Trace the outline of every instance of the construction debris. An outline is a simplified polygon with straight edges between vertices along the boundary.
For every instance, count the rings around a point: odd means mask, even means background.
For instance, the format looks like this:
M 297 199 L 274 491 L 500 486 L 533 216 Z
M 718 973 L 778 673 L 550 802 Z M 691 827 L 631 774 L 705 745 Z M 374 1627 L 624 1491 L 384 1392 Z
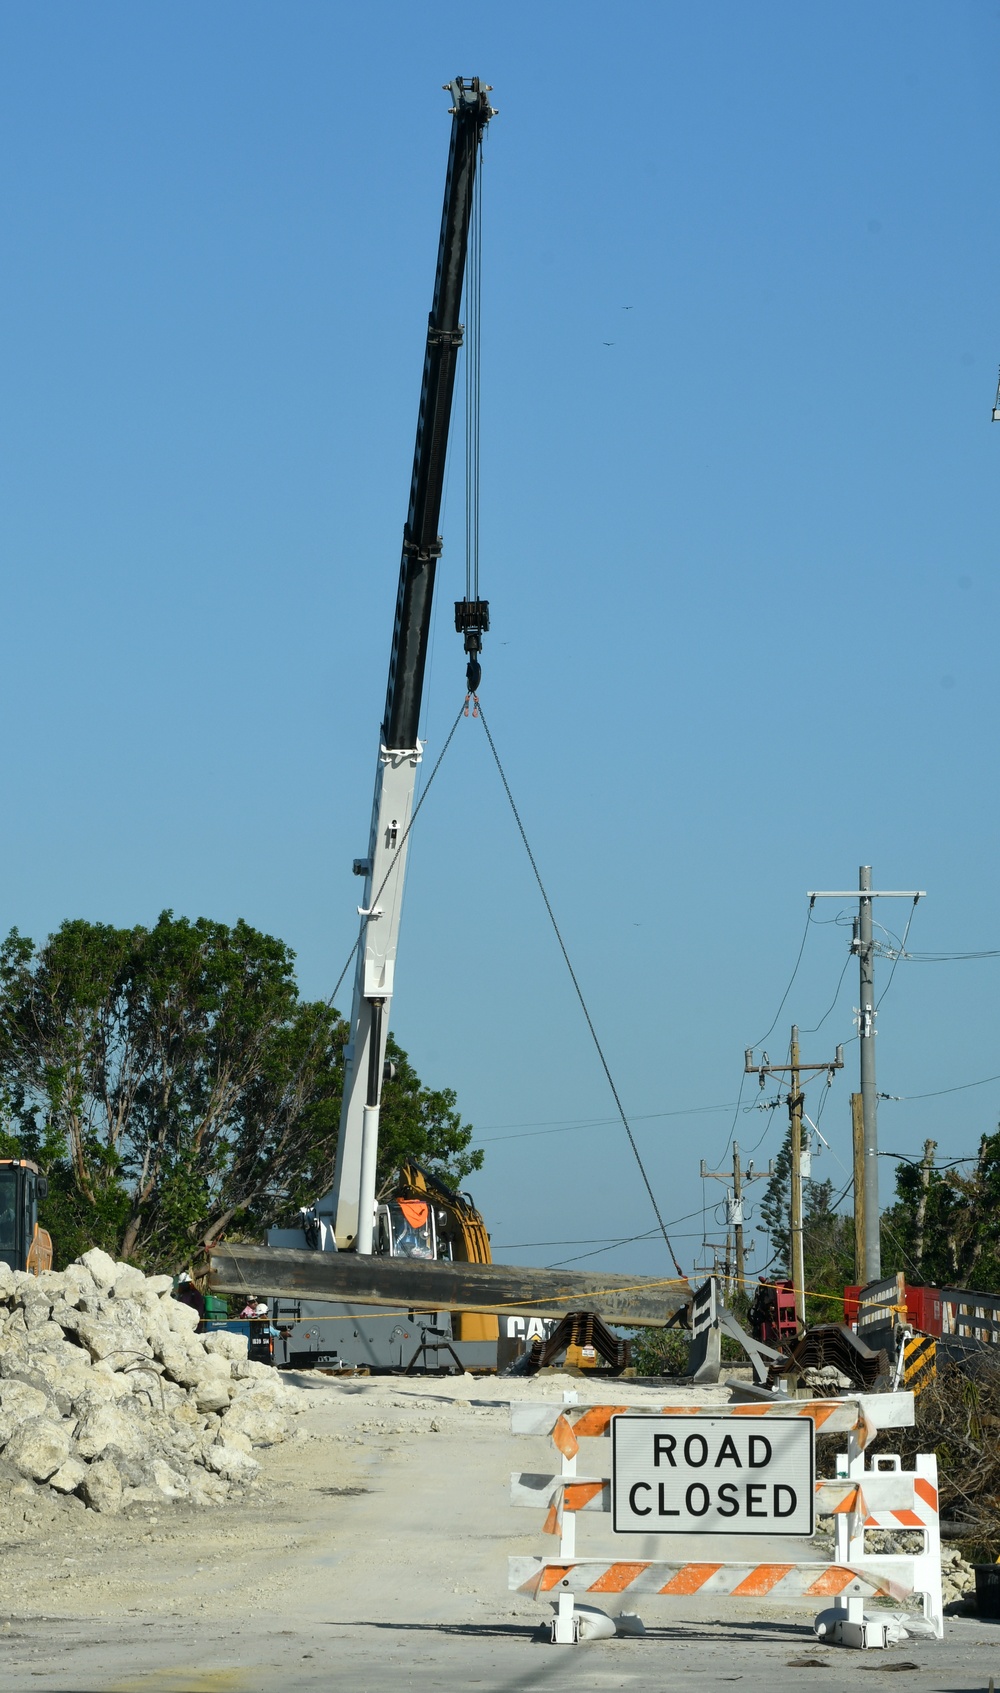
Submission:
M 958 1603 L 964 1604 L 974 1611 L 975 1607 L 976 1577 L 974 1568 L 957 1549 L 942 1546 L 941 1557 L 943 1602 L 945 1606 Z
M 835 1396 L 847 1391 L 877 1392 L 891 1389 L 892 1372 L 887 1352 L 870 1347 L 845 1324 L 824 1324 L 812 1327 L 792 1346 L 781 1362 L 772 1366 L 768 1379 L 771 1387 L 781 1380 L 792 1394 L 801 1388 L 816 1396 Z
M 160 1507 L 176 1501 L 212 1505 L 253 1484 L 258 1467 L 251 1450 L 288 1439 L 295 1401 L 271 1367 L 247 1360 L 247 1338 L 224 1330 L 197 1335 L 198 1312 L 171 1297 L 171 1276 L 151 1277 L 95 1248 L 65 1270 L 34 1275 L 0 1269 L 0 1509 L 46 1490 L 50 1499 L 112 1515 L 135 1506 Z

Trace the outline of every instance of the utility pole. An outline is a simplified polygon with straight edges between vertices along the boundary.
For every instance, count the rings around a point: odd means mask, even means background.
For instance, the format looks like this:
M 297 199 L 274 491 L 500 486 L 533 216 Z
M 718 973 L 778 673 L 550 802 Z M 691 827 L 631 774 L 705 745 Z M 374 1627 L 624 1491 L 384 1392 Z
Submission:
M 925 1236 L 926 1214 L 931 1176 L 937 1144 L 932 1138 L 925 1141 L 920 1176 L 920 1196 L 916 1212 L 914 1248 L 915 1268 L 921 1270 Z
M 790 1055 L 790 1091 L 788 1105 L 790 1124 L 790 1244 L 791 1269 L 797 1321 L 804 1327 L 805 1319 L 802 1183 L 801 1169 L 803 1097 L 800 1086 L 800 1051 L 798 1026 L 793 1026 L 791 1032 Z
M 732 1189 L 727 1191 L 726 1200 L 727 1222 L 727 1242 L 729 1226 L 733 1226 L 735 1233 L 736 1287 L 741 1294 L 745 1288 L 745 1268 L 743 1194 L 744 1185 L 760 1179 L 769 1179 L 773 1174 L 773 1163 L 769 1162 L 767 1170 L 755 1171 L 752 1160 L 743 1173 L 738 1142 L 733 1141 Z M 700 1166 L 700 1176 L 704 1179 L 730 1180 L 730 1173 L 709 1171 L 702 1159 Z
M 878 1181 L 877 1097 L 875 1073 L 875 1053 L 874 946 L 872 904 L 874 898 L 897 897 L 910 898 L 916 904 L 926 891 L 873 890 L 871 866 L 860 866 L 858 891 L 810 892 L 810 905 L 818 898 L 859 898 L 859 915 L 853 949 L 859 955 L 860 977 L 860 996 L 857 1010 L 860 1056 L 860 1080 L 864 1135 L 864 1215 L 865 1219 L 864 1282 L 869 1283 L 881 1278 Z
M 864 1181 L 865 1169 L 864 1126 L 862 1104 L 862 1096 L 855 1092 L 851 1097 L 853 1163 L 855 1274 L 859 1284 L 865 1283 L 865 1202 Z
M 802 1142 L 802 1113 L 804 1098 L 801 1088 L 802 1071 L 826 1072 L 828 1085 L 832 1084 L 834 1070 L 844 1067 L 843 1046 L 838 1044 L 835 1060 L 821 1063 L 802 1064 L 800 1060 L 799 1031 L 796 1025 L 791 1030 L 790 1065 L 770 1065 L 765 1052 L 760 1063 L 754 1061 L 752 1047 L 745 1050 L 745 1073 L 757 1073 L 761 1090 L 768 1075 L 790 1075 L 788 1106 L 790 1122 L 791 1192 L 790 1219 L 790 1267 L 797 1319 L 804 1327 L 805 1315 L 802 1187 L 801 1164 Z

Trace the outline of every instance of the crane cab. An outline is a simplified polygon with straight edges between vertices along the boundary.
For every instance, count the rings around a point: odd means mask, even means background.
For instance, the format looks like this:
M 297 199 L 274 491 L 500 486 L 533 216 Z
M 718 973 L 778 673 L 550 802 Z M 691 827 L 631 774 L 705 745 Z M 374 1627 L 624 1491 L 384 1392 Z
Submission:
M 375 1251 L 377 1255 L 428 1260 L 452 1260 L 453 1252 L 447 1230 L 448 1218 L 445 1210 L 437 1210 L 427 1199 L 395 1198 L 377 1206 Z
M 50 1234 L 39 1226 L 38 1217 L 39 1202 L 47 1196 L 48 1182 L 31 1160 L 0 1160 L 0 1261 L 14 1270 L 38 1275 L 52 1267 L 53 1249 Z

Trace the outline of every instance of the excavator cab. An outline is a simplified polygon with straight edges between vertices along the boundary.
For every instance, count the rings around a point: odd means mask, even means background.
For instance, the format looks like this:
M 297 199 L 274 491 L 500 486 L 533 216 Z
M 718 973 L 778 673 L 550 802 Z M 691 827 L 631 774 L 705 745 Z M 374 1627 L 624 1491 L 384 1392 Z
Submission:
M 48 1180 L 29 1159 L 15 1160 L 0 1160 L 0 1262 L 6 1263 L 11 1269 L 38 1275 L 52 1267 L 53 1253 L 51 1236 L 38 1224 L 38 1203 L 47 1196 Z
M 446 1213 L 436 1210 L 427 1200 L 410 1198 L 395 1198 L 378 1205 L 376 1250 L 379 1255 L 430 1260 L 451 1257 L 450 1244 L 443 1230 L 447 1223 Z

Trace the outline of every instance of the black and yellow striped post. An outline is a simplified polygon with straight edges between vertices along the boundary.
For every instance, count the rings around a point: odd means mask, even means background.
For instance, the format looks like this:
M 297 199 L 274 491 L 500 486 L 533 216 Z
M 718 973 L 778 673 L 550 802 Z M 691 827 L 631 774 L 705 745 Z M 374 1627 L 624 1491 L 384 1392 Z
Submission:
M 931 1337 L 924 1335 L 915 1335 L 904 1341 L 904 1354 L 902 1387 L 918 1395 L 936 1376 L 936 1341 Z

